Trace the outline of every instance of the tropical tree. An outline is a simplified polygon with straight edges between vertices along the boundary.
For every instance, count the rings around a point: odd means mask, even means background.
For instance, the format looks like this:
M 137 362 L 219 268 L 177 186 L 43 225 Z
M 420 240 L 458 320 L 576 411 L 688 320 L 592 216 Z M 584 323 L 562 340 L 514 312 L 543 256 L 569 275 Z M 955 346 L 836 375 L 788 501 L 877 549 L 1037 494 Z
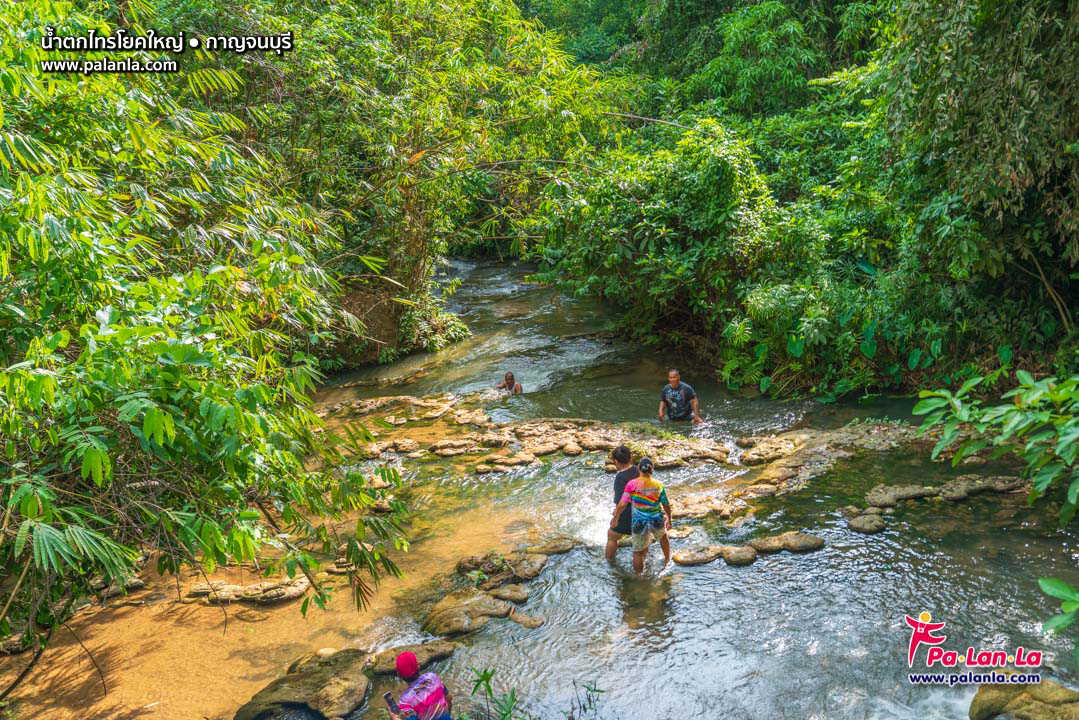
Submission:
M 265 561 L 276 567 L 313 577 L 314 551 L 331 549 L 337 539 L 331 523 L 360 510 L 355 534 L 372 540 L 369 548 L 353 539 L 348 548 L 357 600 L 364 601 L 370 579 L 397 570 L 382 548 L 401 545 L 400 505 L 385 520 L 362 513 L 380 497 L 313 413 L 309 398 L 319 374 L 307 344 L 357 324 L 330 306 L 336 283 L 312 258 L 337 246 L 331 225 L 317 209 L 299 202 L 279 181 L 280 167 L 229 137 L 244 133 L 242 121 L 225 112 L 190 108 L 170 94 L 162 79 L 149 74 L 43 74 L 40 62 L 58 57 L 39 44 L 47 25 L 59 35 L 108 34 L 115 28 L 68 3 L 34 0 L 0 7 L 0 85 L 3 89 L 0 152 L 0 560 L 4 589 L 0 628 L 43 645 L 78 597 L 90 592 L 97 581 L 122 584 L 150 556 L 160 572 L 175 572 L 184 564 L 211 570 L 226 563 Z M 324 604 L 328 594 L 315 582 L 315 603 Z M 129 7 L 130 30 L 143 30 Z

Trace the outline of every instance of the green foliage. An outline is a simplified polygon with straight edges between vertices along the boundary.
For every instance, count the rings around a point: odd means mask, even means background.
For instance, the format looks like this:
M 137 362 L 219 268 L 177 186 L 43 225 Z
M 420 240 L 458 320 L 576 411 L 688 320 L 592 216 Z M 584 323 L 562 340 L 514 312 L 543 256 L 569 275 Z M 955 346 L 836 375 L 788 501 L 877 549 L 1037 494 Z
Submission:
M 479 711 L 472 714 L 461 714 L 461 720 L 533 720 L 533 716 L 518 711 L 518 697 L 515 687 L 506 693 L 497 695 L 493 688 L 492 680 L 496 671 L 490 668 L 479 669 L 473 668 L 474 680 L 471 696 L 475 697 L 482 690 L 483 704 Z M 574 682 L 574 698 L 570 704 L 570 708 L 562 713 L 566 720 L 584 720 L 588 718 L 599 719 L 599 696 L 604 692 L 593 685 L 587 684 L 579 688 Z
M 1038 582 L 1041 589 L 1044 593 L 1061 601 L 1060 608 L 1061 612 L 1043 623 L 1043 632 L 1058 632 L 1070 626 L 1075 622 L 1077 611 L 1079 611 L 1079 591 L 1069 584 L 1056 578 L 1041 578 Z M 1079 664 L 1079 642 L 1075 647 L 1074 656 Z
M 928 185 L 938 209 L 926 227 L 970 269 L 998 275 L 1023 263 L 1041 263 L 1055 285 L 1069 279 L 1065 271 L 1051 267 L 1058 263 L 1072 268 L 1079 260 L 1079 155 L 1071 149 L 1079 138 L 1079 97 L 1074 91 L 1074 79 L 1079 71 L 1079 24 L 1075 23 L 1076 3 L 1051 0 L 1016 3 L 970 0 L 948 3 L 906 0 L 897 7 L 884 44 L 877 75 L 888 128 L 921 181 Z M 991 224 L 993 231 L 982 238 L 961 230 L 974 221 Z M 1029 270 L 1041 275 L 1042 267 Z
M 32 0 L 0 6 L 0 84 L 4 88 L 2 127 L 12 152 L 0 166 L 0 466 L 2 509 L 0 562 L 5 577 L 17 577 L 0 623 L 0 635 L 16 628 L 30 635 L 63 619 L 59 609 L 90 589 L 93 576 L 119 582 L 139 568 L 140 555 L 156 557 L 158 571 L 176 572 L 183 563 L 206 569 L 262 558 L 265 544 L 289 576 L 313 571 L 313 553 L 335 547 L 328 522 L 371 505 L 381 497 L 360 472 L 324 470 L 343 466 L 343 451 L 365 441 L 364 431 L 351 431 L 344 446 L 322 431 L 308 399 L 318 375 L 315 359 L 298 348 L 346 324 L 329 303 L 337 284 L 315 261 L 315 254 L 334 251 L 337 241 L 323 213 L 300 202 L 279 184 L 280 166 L 231 138 L 246 131 L 235 115 L 185 104 L 167 79 L 151 75 L 41 74 L 39 37 L 49 24 L 61 34 L 109 33 L 108 23 L 67 3 Z M 349 559 L 375 577 L 398 569 L 381 551 L 386 544 L 402 546 L 399 504 L 388 518 L 360 518 L 355 530 L 375 547 L 350 546 Z M 369 592 L 361 576 L 352 576 L 359 601 Z M 321 607 L 329 596 L 316 585 L 315 602 Z
M 956 449 L 952 462 L 956 466 L 966 457 L 989 447 L 994 448 L 994 456 L 1010 452 L 1024 462 L 1024 475 L 1032 480 L 1030 503 L 1051 493 L 1060 502 L 1059 519 L 1062 526 L 1072 521 L 1079 507 L 1079 466 L 1076 462 L 1079 446 L 1079 374 L 1060 380 L 1052 376 L 1037 380 L 1026 370 L 1017 370 L 1017 386 L 1000 397 L 1009 403 L 986 406 L 975 392 L 991 388 L 1000 372 L 984 378 L 980 376 L 971 378 L 953 393 L 945 389 L 920 392 L 921 400 L 914 409 L 914 414 L 925 415 L 922 431 L 939 427 L 940 437 L 933 450 L 933 458 L 954 444 L 967 429 L 967 437 Z M 1079 605 L 1079 592 L 1067 583 L 1055 578 L 1041 578 L 1038 583 L 1043 592 L 1062 601 L 1061 612 L 1044 623 L 1044 631 L 1060 631 L 1074 623 Z M 1010 357 L 1009 348 L 1000 358 L 1006 363 Z M 1079 642 L 1074 655 L 1079 663 Z
M 551 186 L 534 225 L 542 279 L 612 299 L 626 309 L 625 324 L 652 340 L 683 343 L 714 364 L 718 376 L 732 385 L 752 384 L 771 394 L 807 389 L 832 398 L 859 387 L 904 388 L 957 383 L 998 366 L 995 348 L 1007 345 L 1025 361 L 1055 372 L 1070 372 L 1077 339 L 1069 299 L 1075 295 L 1074 250 L 1065 218 L 1071 207 L 1075 94 L 1058 87 L 1078 54 L 1063 4 L 1010 4 L 995 15 L 972 2 L 930 7 L 918 0 L 889 10 L 876 3 L 737 2 L 705 3 L 661 0 L 620 6 L 622 13 L 637 17 L 633 38 L 617 55 L 618 89 L 631 129 L 589 163 L 595 166 Z M 700 150 L 681 136 L 712 122 L 748 150 L 754 167 L 739 166 L 736 174 L 761 187 L 767 203 L 742 205 L 739 217 L 757 218 L 764 230 L 732 242 L 729 230 L 708 225 L 722 216 L 729 185 L 696 185 L 691 168 Z M 580 30 L 602 15 L 599 2 L 551 2 L 527 6 L 574 39 L 574 9 L 580 9 Z M 1021 74 L 1001 66 L 1016 42 Z M 680 170 L 662 176 L 653 170 L 658 162 Z M 682 187 L 697 194 L 693 203 L 684 202 Z M 616 4 L 603 3 L 604 13 L 618 13 Z
M 749 115 L 776 112 L 804 102 L 810 91 L 808 81 L 824 66 L 825 58 L 789 7 L 778 0 L 766 0 L 739 8 L 717 20 L 714 28 L 721 45 L 718 53 L 698 72 L 689 79 L 688 86 L 693 95 L 704 98 L 719 97 L 730 109 Z
M 1051 376 L 1036 381 L 1026 370 L 1017 370 L 1018 385 L 1000 398 L 1010 403 L 985 407 L 982 400 L 973 393 L 980 387 L 991 387 L 995 376 L 970 378 L 954 394 L 946 389 L 920 392 L 922 399 L 914 409 L 914 414 L 926 414 L 923 429 L 939 426 L 942 433 L 933 451 L 934 457 L 957 440 L 963 427 L 969 427 L 973 434 L 955 452 L 952 464 L 957 464 L 965 457 L 988 447 L 994 447 L 996 454 L 1013 453 L 1024 462 L 1026 476 L 1032 480 L 1031 502 L 1054 489 L 1062 502 L 1059 516 L 1062 524 L 1070 522 L 1079 508 L 1079 467 L 1076 463 L 1079 444 L 1079 374 L 1060 380 Z

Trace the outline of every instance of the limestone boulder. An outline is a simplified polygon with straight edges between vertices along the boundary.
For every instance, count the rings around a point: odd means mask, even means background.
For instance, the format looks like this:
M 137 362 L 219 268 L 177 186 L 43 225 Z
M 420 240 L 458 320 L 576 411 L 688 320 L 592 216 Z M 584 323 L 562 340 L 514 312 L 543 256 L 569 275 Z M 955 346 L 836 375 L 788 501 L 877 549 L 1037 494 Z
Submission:
M 822 548 L 825 544 L 824 539 L 818 536 L 798 531 L 793 531 L 782 534 L 784 549 L 789 552 L 798 553 L 811 552 Z
M 582 544 L 579 539 L 569 536 L 559 536 L 547 540 L 539 544 L 533 545 L 526 548 L 524 552 L 545 555 L 551 555 L 567 553 Z
M 823 547 L 825 542 L 821 537 L 798 531 L 789 531 L 782 534 L 753 539 L 748 544 L 758 552 L 767 554 L 783 551 L 797 553 L 814 551 Z
M 879 484 L 870 490 L 865 499 L 868 506 L 893 507 L 900 501 L 935 496 L 939 494 L 938 488 L 929 486 L 911 485 L 902 485 L 888 486 Z
M 461 559 L 457 565 L 458 573 L 475 576 L 479 581 L 478 587 L 482 590 L 489 590 L 507 584 L 533 579 L 543 570 L 547 561 L 547 555 L 535 553 L 512 553 L 504 556 L 493 552 L 486 555 L 470 556 Z
M 723 559 L 728 565 L 735 566 L 742 566 L 751 564 L 757 559 L 757 552 L 752 546 L 723 546 L 721 552 Z
M 1006 717 L 1018 720 L 1079 720 L 1079 693 L 1050 680 L 1043 678 L 1040 684 L 1008 684 L 1000 685 L 984 684 L 980 686 L 972 701 L 968 715 L 971 720 L 988 720 L 999 717 Z
M 1010 492 L 1024 487 L 1027 483 L 1022 478 L 1005 476 L 988 476 L 964 475 L 948 481 L 939 488 L 939 496 L 947 500 L 956 501 L 962 501 L 974 495 L 985 492 Z
M 883 518 L 878 514 L 863 514 L 858 516 L 848 519 L 848 528 L 856 532 L 867 534 L 873 534 L 881 532 L 885 529 L 885 524 Z
M 419 444 L 416 440 L 408 438 L 394 440 L 394 450 L 399 453 L 411 453 L 419 450 Z
M 547 442 L 530 446 L 526 450 L 526 451 L 537 457 L 553 454 L 561 449 L 563 445 L 557 442 Z
M 261 720 L 285 715 L 288 711 L 303 708 L 330 720 L 342 720 L 364 704 L 370 681 L 364 671 L 368 657 L 366 652 L 356 649 L 346 649 L 331 653 L 313 654 L 294 662 L 289 673 L 273 681 L 257 693 L 236 712 L 234 720 Z
M 787 436 L 779 436 L 768 438 L 756 438 L 754 444 L 741 455 L 741 462 L 746 465 L 757 465 L 767 463 L 792 454 L 800 447 L 799 438 Z
M 530 595 L 530 591 L 528 587 L 520 584 L 507 584 L 488 591 L 491 596 L 497 599 L 520 604 L 526 602 Z
M 719 558 L 723 555 L 723 548 L 719 546 L 709 546 L 705 547 L 676 552 L 672 554 L 672 559 L 676 564 L 684 566 L 691 566 L 705 564 L 712 562 Z
M 260 582 L 252 585 L 236 585 L 221 581 L 213 581 L 209 583 L 199 583 L 193 586 L 187 594 L 187 598 L 201 598 L 205 604 L 218 605 L 239 602 L 260 605 L 269 605 L 301 598 L 311 586 L 306 576 L 300 575 L 295 578 Z
M 535 629 L 545 624 L 545 620 L 539 617 L 529 616 L 515 610 L 509 614 L 509 620 L 529 629 Z
M 469 587 L 452 592 L 441 599 L 432 609 L 424 625 L 424 629 L 436 635 L 448 636 L 471 632 L 485 625 L 491 617 L 506 617 L 512 609 L 511 604 L 493 597 L 479 589 Z

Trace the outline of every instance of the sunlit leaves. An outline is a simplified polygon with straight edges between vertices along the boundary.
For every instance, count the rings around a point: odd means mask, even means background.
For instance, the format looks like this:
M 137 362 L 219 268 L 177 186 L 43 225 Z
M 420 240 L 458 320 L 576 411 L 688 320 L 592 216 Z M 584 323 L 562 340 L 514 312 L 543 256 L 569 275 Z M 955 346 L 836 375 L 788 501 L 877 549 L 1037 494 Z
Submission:
M 58 73 L 42 79 L 33 34 L 50 23 L 62 31 L 101 25 L 101 20 L 44 0 L 0 5 L 0 22 L 13 41 L 0 43 L 0 84 L 6 89 L 0 150 L 0 293 L 0 463 L 5 537 L 0 552 L 4 576 L 27 573 L 7 619 L 26 620 L 25 612 L 91 591 L 90 579 L 101 574 L 111 583 L 133 573 L 141 552 L 156 553 L 162 571 L 175 571 L 184 563 L 202 563 L 204 568 L 259 559 L 269 538 L 293 537 L 278 553 L 314 565 L 296 544 L 327 541 L 310 518 L 340 517 L 352 507 L 333 500 L 362 489 L 361 479 L 343 480 L 324 470 L 339 465 L 342 451 L 321 439 L 308 399 L 319 373 L 313 356 L 295 351 L 310 338 L 323 339 L 336 318 L 329 301 L 337 287 L 313 257 L 336 246 L 326 214 L 298 202 L 281 183 L 281 168 L 229 136 L 246 128 L 228 113 L 184 106 L 167 76 Z M 236 90 L 234 75 L 221 71 L 197 74 L 193 81 L 201 93 Z M 382 521 L 388 543 L 401 530 L 392 517 Z M 282 533 L 266 528 L 283 520 Z

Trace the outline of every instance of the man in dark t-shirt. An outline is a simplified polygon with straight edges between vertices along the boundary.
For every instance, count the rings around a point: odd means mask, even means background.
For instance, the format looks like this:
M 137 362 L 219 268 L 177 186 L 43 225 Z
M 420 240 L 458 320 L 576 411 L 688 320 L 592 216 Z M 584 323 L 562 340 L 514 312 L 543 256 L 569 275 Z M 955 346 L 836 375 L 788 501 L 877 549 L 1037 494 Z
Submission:
M 693 388 L 686 383 L 680 381 L 680 372 L 676 369 L 671 369 L 668 374 L 669 384 L 665 386 L 662 392 L 659 407 L 659 420 L 663 421 L 665 413 L 671 421 L 683 421 L 690 420 L 694 423 L 702 423 L 699 411 L 699 400 Z
M 625 490 L 626 484 L 640 475 L 639 470 L 631 461 L 631 451 L 625 446 L 619 446 L 612 451 L 611 456 L 617 470 L 614 480 L 614 502 L 616 506 L 620 500 Z M 605 556 L 609 562 L 614 560 L 619 539 L 632 533 L 631 524 L 631 508 L 627 507 L 619 517 L 616 528 L 608 530 Z

